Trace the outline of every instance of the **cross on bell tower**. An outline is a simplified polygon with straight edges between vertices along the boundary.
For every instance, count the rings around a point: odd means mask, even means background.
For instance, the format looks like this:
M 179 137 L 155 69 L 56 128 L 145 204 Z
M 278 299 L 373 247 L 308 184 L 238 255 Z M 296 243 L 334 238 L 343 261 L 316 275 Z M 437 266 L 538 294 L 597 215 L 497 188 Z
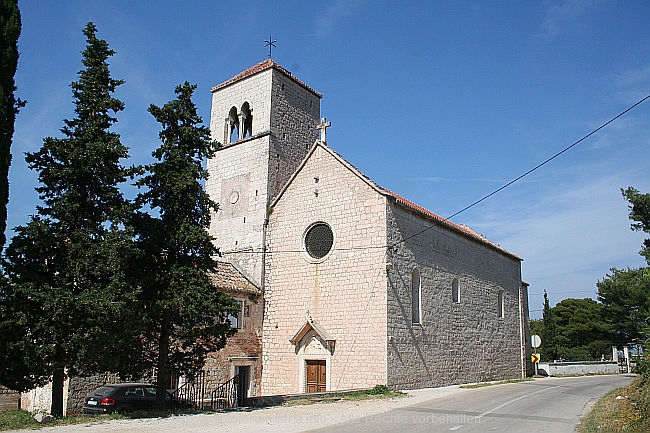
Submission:
M 268 58 L 271 59 L 272 57 L 272 48 L 277 48 L 276 44 L 277 40 L 273 40 L 269 35 L 269 39 L 264 41 L 265 43 L 265 47 L 268 47 L 269 49 L 269 53 Z
M 331 126 L 331 122 L 327 122 L 325 117 L 321 118 L 321 123 L 315 128 L 320 130 L 320 141 L 326 144 L 326 128 Z

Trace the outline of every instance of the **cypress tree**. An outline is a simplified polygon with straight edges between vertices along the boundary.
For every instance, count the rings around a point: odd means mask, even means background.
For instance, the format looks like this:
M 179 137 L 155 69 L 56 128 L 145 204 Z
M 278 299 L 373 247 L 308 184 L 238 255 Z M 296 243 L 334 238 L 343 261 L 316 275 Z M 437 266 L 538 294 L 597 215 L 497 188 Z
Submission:
M 11 159 L 11 147 L 13 136 L 15 118 L 19 108 L 25 104 L 14 96 L 16 89 L 14 78 L 17 68 L 19 54 L 17 44 L 21 29 L 21 19 L 17 0 L 0 0 L 0 250 L 4 247 L 6 238 L 7 205 L 9 200 L 9 185 L 8 176 Z
M 169 379 L 172 373 L 191 376 L 202 368 L 208 353 L 221 349 L 234 331 L 224 319 L 228 313 L 234 313 L 237 305 L 232 298 L 214 290 L 208 273 L 216 268 L 214 258 L 218 252 L 208 231 L 211 213 L 218 207 L 209 197 L 201 184 L 209 175 L 203 166 L 203 160 L 213 156 L 215 143 L 211 142 L 209 129 L 202 125 L 191 97 L 196 87 L 186 82 L 175 89 L 178 98 L 160 107 L 151 104 L 149 111 L 163 127 L 159 135 L 162 145 L 152 153 L 157 161 L 146 167 L 144 176 L 136 185 L 147 189 L 138 196 L 138 204 L 151 208 L 158 216 L 141 213 L 136 230 L 142 257 L 140 266 L 142 311 L 146 314 L 142 321 L 146 327 L 145 337 L 152 347 L 151 359 L 156 359 L 158 406 L 164 405 L 164 391 L 170 386 Z
M 557 358 L 557 332 L 555 320 L 552 309 L 550 306 L 546 290 L 544 290 L 544 296 L 543 317 L 542 321 L 543 327 L 543 335 L 541 335 L 542 341 L 542 347 L 541 351 L 549 362 Z
M 126 180 L 130 172 L 120 165 L 120 160 L 128 157 L 128 149 L 121 144 L 119 135 L 109 130 L 116 121 L 115 114 L 123 109 L 123 103 L 111 95 L 123 81 L 112 79 L 107 61 L 114 53 L 105 41 L 96 37 L 97 28 L 89 22 L 83 31 L 87 42 L 81 58 L 84 68 L 79 72 L 78 81 L 71 83 L 76 115 L 72 120 L 64 120 L 63 138 L 45 137 L 41 150 L 25 156 L 30 168 L 37 171 L 40 184 L 37 188 L 42 203 L 28 224 L 18 229 L 8 248 L 4 265 L 9 282 L 2 300 L 12 319 L 2 318 L 0 339 L 13 350 L 10 368 L 4 372 L 6 384 L 23 389 L 52 381 L 52 416 L 63 416 L 63 382 L 67 374 L 90 374 L 107 368 L 96 358 L 86 357 L 118 339 L 121 325 L 117 316 L 132 298 L 126 282 L 122 249 L 129 246 L 129 236 L 122 228 L 130 208 L 117 187 Z

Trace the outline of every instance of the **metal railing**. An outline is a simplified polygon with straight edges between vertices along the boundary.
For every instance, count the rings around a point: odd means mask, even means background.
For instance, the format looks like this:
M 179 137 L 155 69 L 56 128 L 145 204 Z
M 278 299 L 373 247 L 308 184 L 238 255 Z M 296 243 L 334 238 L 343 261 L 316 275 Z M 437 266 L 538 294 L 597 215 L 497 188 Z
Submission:
M 205 372 L 203 372 L 190 381 L 186 382 L 172 392 L 170 393 L 171 397 L 171 404 L 172 408 L 189 408 L 194 407 L 202 410 L 205 397 Z
M 239 376 L 237 375 L 228 381 L 218 386 L 210 395 L 210 410 L 225 409 L 236 407 L 238 402 L 238 392 Z

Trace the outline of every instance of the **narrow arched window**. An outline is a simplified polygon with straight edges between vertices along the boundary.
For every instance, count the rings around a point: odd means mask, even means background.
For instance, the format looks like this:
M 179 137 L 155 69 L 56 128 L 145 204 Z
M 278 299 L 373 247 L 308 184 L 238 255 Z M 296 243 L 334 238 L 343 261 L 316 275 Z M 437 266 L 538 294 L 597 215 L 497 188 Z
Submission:
M 241 110 L 242 122 L 242 131 L 241 138 L 246 138 L 252 136 L 252 111 L 248 102 L 245 102 L 242 106 Z
M 411 283 L 412 295 L 412 324 L 421 324 L 421 282 L 419 270 L 417 268 L 412 270 L 412 279 Z
M 230 110 L 228 116 L 228 143 L 236 142 L 239 138 L 239 131 L 240 125 L 236 107 L 233 106 Z
M 504 294 L 503 290 L 499 290 L 498 295 L 497 306 L 498 310 L 498 314 L 500 318 L 503 318 L 505 313 L 504 306 Z
M 461 298 L 460 293 L 460 289 L 459 282 L 457 278 L 452 279 L 452 301 L 455 303 L 460 303 Z

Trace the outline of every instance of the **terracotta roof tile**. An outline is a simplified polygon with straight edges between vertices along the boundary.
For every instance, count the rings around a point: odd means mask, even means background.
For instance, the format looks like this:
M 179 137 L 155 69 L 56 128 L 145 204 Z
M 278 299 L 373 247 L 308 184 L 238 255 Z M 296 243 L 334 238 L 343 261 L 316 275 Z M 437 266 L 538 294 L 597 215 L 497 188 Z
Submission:
M 219 290 L 223 290 L 239 292 L 254 293 L 260 293 L 260 289 L 254 285 L 250 280 L 231 263 L 219 261 L 215 268 L 215 272 L 210 274 L 210 277 L 214 286 Z
M 268 69 L 273 68 L 279 71 L 319 97 L 322 98 L 322 94 L 313 89 L 280 65 L 271 59 L 266 59 L 266 60 L 251 67 L 222 83 L 211 88 L 212 92 L 214 92 L 228 86 L 245 78 L 256 74 Z
M 517 256 L 509 252 L 497 244 L 492 242 L 482 235 L 465 225 L 458 225 L 412 202 L 391 191 L 381 188 L 390 196 L 403 206 L 411 209 L 437 222 L 474 239 L 493 248 L 517 259 L 522 260 Z

